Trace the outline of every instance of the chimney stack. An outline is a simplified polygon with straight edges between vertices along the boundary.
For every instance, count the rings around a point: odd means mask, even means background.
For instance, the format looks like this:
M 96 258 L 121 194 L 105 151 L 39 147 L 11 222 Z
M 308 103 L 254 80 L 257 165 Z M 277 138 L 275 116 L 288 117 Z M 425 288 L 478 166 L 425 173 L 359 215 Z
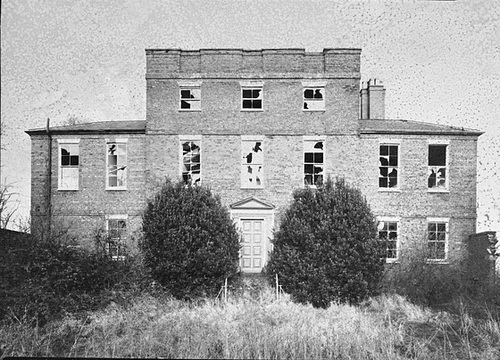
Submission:
M 363 82 L 361 88 L 360 92 L 361 102 L 361 119 L 385 119 L 385 89 L 382 82 L 377 79 L 371 79 L 367 82 Z

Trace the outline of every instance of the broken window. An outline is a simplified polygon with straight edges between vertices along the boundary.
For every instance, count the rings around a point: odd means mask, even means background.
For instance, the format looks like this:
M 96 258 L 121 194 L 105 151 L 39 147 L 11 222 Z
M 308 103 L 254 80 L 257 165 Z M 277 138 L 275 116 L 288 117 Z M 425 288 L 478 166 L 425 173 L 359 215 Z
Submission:
M 447 189 L 447 145 L 429 145 L 428 162 L 428 189 Z
M 107 236 L 106 249 L 109 256 L 116 260 L 123 260 L 125 257 L 125 247 L 124 243 L 127 235 L 126 219 L 124 215 L 124 218 L 111 218 L 107 219 Z
M 398 222 L 394 221 L 380 221 L 378 226 L 379 232 L 378 230 L 380 240 L 386 242 L 386 257 L 387 261 L 393 261 L 398 259 L 399 246 L 398 239 Z
M 303 110 L 307 111 L 308 110 L 312 111 L 319 110 L 325 110 L 325 106 L 324 87 L 308 87 L 303 89 Z
M 259 110 L 263 108 L 262 103 L 263 95 L 262 97 L 263 90 L 261 87 L 257 87 L 249 88 L 251 87 L 242 88 L 242 109 L 259 109 Z
M 127 161 L 127 154 L 126 143 L 114 142 L 107 142 L 107 187 L 110 188 L 122 189 L 126 187 Z
M 383 144 L 380 145 L 379 160 L 379 188 L 398 188 L 398 145 L 391 145 Z
M 185 183 L 198 184 L 201 182 L 201 141 L 181 141 L 182 163 L 182 178 Z
M 320 184 L 323 182 L 324 172 L 324 141 L 304 141 L 304 184 L 310 186 L 315 186 Z
M 447 226 L 448 228 L 448 223 L 444 221 L 428 221 L 428 260 L 446 260 L 447 256 L 447 247 L 448 233 Z
M 201 110 L 201 89 L 198 87 L 187 88 L 181 87 L 180 92 L 180 110 L 192 110 L 194 111 Z
M 263 188 L 263 150 L 262 141 L 255 141 L 243 140 L 241 145 L 242 149 L 241 182 L 241 187 Z
M 77 142 L 67 143 L 62 143 L 62 141 L 59 145 L 59 157 L 60 161 L 59 168 L 59 181 L 58 188 L 61 190 L 78 190 L 79 186 L 79 145 Z

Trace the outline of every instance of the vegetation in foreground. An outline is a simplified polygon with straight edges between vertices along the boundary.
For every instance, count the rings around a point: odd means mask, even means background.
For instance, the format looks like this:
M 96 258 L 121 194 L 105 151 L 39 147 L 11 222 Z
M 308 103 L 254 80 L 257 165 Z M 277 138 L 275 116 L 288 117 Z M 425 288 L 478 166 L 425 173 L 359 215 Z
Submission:
M 0 328 L 4 356 L 66 356 L 111 357 L 220 358 L 264 358 L 269 359 L 292 358 L 387 359 L 498 359 L 500 355 L 500 319 L 493 316 L 481 320 L 472 318 L 464 307 L 458 315 L 434 311 L 414 305 L 397 295 L 375 297 L 358 306 L 333 305 L 326 309 L 292 303 L 287 296 L 276 302 L 272 290 L 268 288 L 260 291 L 257 296 L 251 297 L 244 293 L 237 297 L 230 297 L 227 303 L 206 300 L 195 304 L 172 299 L 144 296 L 136 298 L 130 306 L 112 304 L 103 310 L 92 312 L 82 318 L 69 317 L 49 323 L 41 329 L 22 322 L 11 323 Z
M 346 183 L 344 179 L 338 178 L 334 182 L 329 178 L 314 189 L 308 187 L 294 191 L 293 200 L 281 219 L 279 229 L 274 236 L 273 247 L 266 271 L 273 284 L 275 275 L 279 275 L 284 291 L 292 295 L 295 301 L 305 304 L 309 303 L 316 307 L 326 308 L 333 302 L 356 304 L 376 294 L 383 276 L 386 244 L 378 239 L 376 222 L 366 198 L 362 194 L 360 190 Z
M 206 296 L 215 296 L 225 278 L 237 273 L 240 244 L 239 235 L 227 209 L 223 206 L 219 197 L 212 194 L 210 189 L 202 185 L 198 186 L 167 180 L 148 205 L 143 215 L 143 239 L 141 243 L 141 250 L 144 257 L 144 265 L 149 271 L 153 279 L 163 286 L 177 299 L 189 299 Z
M 138 256 L 127 256 L 125 261 L 114 261 L 106 249 L 106 239 L 97 234 L 95 250 L 84 250 L 57 236 L 52 236 L 42 241 L 29 237 L 2 243 L 0 262 L 0 357 L 9 356 L 161 357 L 178 358 L 287 358 L 390 359 L 496 359 L 500 357 L 500 291 L 470 277 L 464 266 L 437 267 L 427 264 L 425 252 L 408 253 L 406 260 L 394 265 L 385 276 L 382 286 L 358 287 L 354 298 L 338 296 L 329 297 L 329 286 L 339 286 L 327 281 L 319 293 L 309 286 L 302 300 L 295 292 L 276 301 L 274 290 L 265 286 L 262 279 L 255 284 L 243 284 L 249 278 L 229 277 L 231 288 L 228 302 L 204 297 L 219 290 L 224 277 L 231 273 L 231 260 L 238 251 L 235 245 L 225 261 L 212 263 L 210 286 L 201 292 L 194 288 L 181 295 L 155 279 L 147 250 Z M 203 259 L 207 252 L 206 244 L 212 250 L 211 237 L 203 237 L 207 242 L 192 242 L 185 228 L 187 242 L 181 242 L 183 250 L 193 250 Z M 223 223 L 232 225 L 208 193 L 206 204 Z M 221 226 L 223 234 L 214 228 L 215 239 L 225 233 L 228 243 L 237 245 L 233 226 Z M 280 283 L 285 285 L 286 276 L 281 274 Z M 386 295 L 372 297 L 381 289 Z M 329 280 L 324 273 L 317 281 Z M 299 300 L 302 304 L 292 303 L 290 299 Z M 352 305 L 341 305 L 347 300 Z

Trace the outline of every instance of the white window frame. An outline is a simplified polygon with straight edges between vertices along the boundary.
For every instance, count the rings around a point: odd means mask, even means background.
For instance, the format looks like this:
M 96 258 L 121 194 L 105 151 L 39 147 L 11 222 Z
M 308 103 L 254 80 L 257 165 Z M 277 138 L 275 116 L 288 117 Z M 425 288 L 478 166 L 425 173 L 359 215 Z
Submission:
M 396 258 L 388 258 L 387 255 L 388 248 L 385 249 L 385 257 L 386 263 L 392 263 L 399 262 L 400 258 L 401 250 L 401 239 L 400 235 L 401 217 L 377 217 L 378 224 L 377 226 L 378 234 L 379 239 L 380 237 L 380 231 L 384 231 L 383 226 L 386 223 L 396 223 Z M 386 230 L 389 232 L 389 229 Z M 382 229 L 381 227 L 382 224 Z
M 264 90 L 263 85 L 265 84 L 261 81 L 240 81 L 241 91 L 241 96 L 240 107 L 241 111 L 254 112 L 264 111 Z M 243 104 L 245 100 L 261 100 L 261 108 L 244 108 Z M 243 95 L 245 90 L 260 90 L 260 96 L 257 98 L 245 98 Z
M 201 81 L 179 81 L 179 111 L 186 112 L 197 112 L 201 111 L 202 107 L 201 90 Z M 182 92 L 187 90 L 190 91 L 192 96 L 192 92 L 198 95 L 198 98 L 192 98 L 189 100 L 182 98 Z M 194 103 L 198 103 L 198 107 L 182 108 L 182 101 L 188 101 Z
M 106 215 L 106 220 L 105 224 L 106 228 L 106 253 L 110 256 L 110 244 L 109 240 L 111 239 L 110 234 L 110 229 L 109 224 L 110 220 L 124 220 L 125 224 L 126 234 L 124 238 L 118 238 L 117 242 L 118 241 L 122 247 L 124 247 L 126 240 L 128 236 L 129 227 L 128 220 L 128 214 L 115 214 L 111 215 Z M 125 255 L 111 255 L 112 260 L 125 260 Z
M 264 189 L 265 185 L 265 151 L 264 136 L 250 136 L 242 135 L 240 142 L 241 146 L 240 157 L 240 173 L 241 189 Z M 243 152 L 244 148 L 243 143 L 256 143 L 260 142 L 261 149 L 262 153 L 262 163 L 244 163 L 244 158 L 246 157 Z M 259 178 L 260 182 L 260 185 L 250 185 L 244 180 L 245 176 L 248 176 L 248 167 L 249 165 L 261 166 L 262 170 L 261 177 Z
M 449 163 L 449 152 L 450 144 L 449 140 L 429 140 L 427 148 L 427 188 L 428 192 L 435 193 L 448 193 L 449 191 L 450 172 Z M 446 156 L 444 169 L 446 173 L 445 178 L 445 187 L 434 187 L 430 188 L 428 185 L 430 174 L 431 168 L 443 168 L 443 166 L 433 166 L 429 165 L 429 157 L 430 147 L 431 145 L 446 146 L 445 156 Z M 437 183 L 437 177 L 436 180 Z
M 326 108 L 326 89 L 325 91 L 326 81 L 316 81 L 310 80 L 312 81 L 303 81 L 302 84 L 303 87 L 302 92 L 302 111 L 307 112 L 314 112 L 318 111 L 320 112 L 324 112 Z M 305 98 L 305 92 L 309 89 L 314 91 L 321 90 L 322 99 L 320 100 L 313 98 Z M 315 103 L 319 104 L 319 108 L 310 108 L 306 109 L 305 106 L 306 101 Z
M 397 139 L 390 139 L 386 140 L 379 140 L 378 151 L 378 183 L 377 187 L 379 192 L 400 192 L 401 190 L 402 175 L 401 172 L 402 167 L 401 164 L 401 140 Z M 381 175 L 380 172 L 381 167 L 380 160 L 381 156 L 380 151 L 381 146 L 397 146 L 398 152 L 397 163 L 396 167 L 388 165 L 387 168 L 396 168 L 397 172 L 397 185 L 394 187 L 381 187 L 380 184 Z
M 200 150 L 199 149 L 200 162 L 199 160 L 200 168 L 199 181 L 194 183 L 200 185 L 203 180 L 203 168 L 202 164 L 203 156 L 202 152 L 203 152 L 202 135 L 179 135 L 179 177 L 184 180 L 183 175 L 184 161 L 183 147 L 183 143 L 187 142 L 191 142 L 198 143 Z
M 326 157 L 326 136 L 317 137 L 319 136 L 303 136 L 302 167 L 302 187 L 306 187 L 317 188 L 316 184 L 306 184 L 305 179 L 306 175 L 305 168 L 306 164 L 305 157 L 306 152 L 310 153 L 310 151 L 306 151 L 306 144 L 316 143 L 321 142 L 323 143 L 323 147 L 322 151 L 315 151 L 312 153 L 317 153 L 321 152 L 323 155 L 323 165 L 322 180 L 325 181 L 326 179 L 326 165 L 325 161 Z M 314 167 L 314 162 L 309 164 L 313 164 Z
M 80 139 L 73 138 L 73 139 L 57 139 L 58 145 L 58 190 L 65 191 L 72 191 L 79 190 L 80 176 L 80 163 L 81 159 L 79 142 L 80 144 Z M 71 165 L 65 166 L 67 165 L 62 165 L 62 147 L 65 145 L 76 145 L 78 148 L 78 165 Z M 64 168 L 71 168 L 76 169 L 76 186 L 70 187 L 72 186 L 63 186 L 63 178 Z
M 128 139 L 124 138 L 118 139 L 105 139 L 106 143 L 105 147 L 106 165 L 105 172 L 106 180 L 106 190 L 127 190 L 128 165 Z M 120 145 L 125 145 L 125 157 L 124 180 L 124 185 L 120 186 L 110 186 L 109 181 L 109 156 L 108 152 L 109 146 L 113 144 Z
M 428 253 L 429 249 L 429 242 L 440 242 L 437 240 L 429 240 L 429 225 L 433 223 L 438 224 L 445 224 L 445 229 L 444 252 L 444 259 L 434 258 L 427 258 L 427 263 L 448 263 L 449 237 L 449 226 L 450 218 L 428 217 L 426 223 L 426 246 L 425 248 Z M 437 228 L 436 231 L 437 233 Z

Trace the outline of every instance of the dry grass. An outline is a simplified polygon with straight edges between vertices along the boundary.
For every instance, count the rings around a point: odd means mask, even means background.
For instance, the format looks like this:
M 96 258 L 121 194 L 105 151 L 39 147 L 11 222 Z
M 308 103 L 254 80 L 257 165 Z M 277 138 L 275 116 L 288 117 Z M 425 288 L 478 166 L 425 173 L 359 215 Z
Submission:
M 67 318 L 62 321 L 51 323 L 42 328 L 33 328 L 21 323 L 0 327 L 0 341 L 4 341 L 4 356 L 58 356 L 125 357 L 202 358 L 252 358 L 279 359 L 283 358 L 384 359 L 456 359 L 500 359 L 500 321 L 492 316 L 484 320 L 474 319 L 465 311 L 459 315 L 437 312 L 414 305 L 397 295 L 377 297 L 358 307 L 334 305 L 325 310 L 292 303 L 286 296 L 280 301 L 274 301 L 274 293 L 269 289 L 263 289 L 256 297 L 242 294 L 236 298 L 230 298 L 226 304 L 208 300 L 195 305 L 168 299 L 161 300 L 150 297 L 139 298 L 129 307 L 113 305 L 102 311 L 93 313 L 84 319 Z

